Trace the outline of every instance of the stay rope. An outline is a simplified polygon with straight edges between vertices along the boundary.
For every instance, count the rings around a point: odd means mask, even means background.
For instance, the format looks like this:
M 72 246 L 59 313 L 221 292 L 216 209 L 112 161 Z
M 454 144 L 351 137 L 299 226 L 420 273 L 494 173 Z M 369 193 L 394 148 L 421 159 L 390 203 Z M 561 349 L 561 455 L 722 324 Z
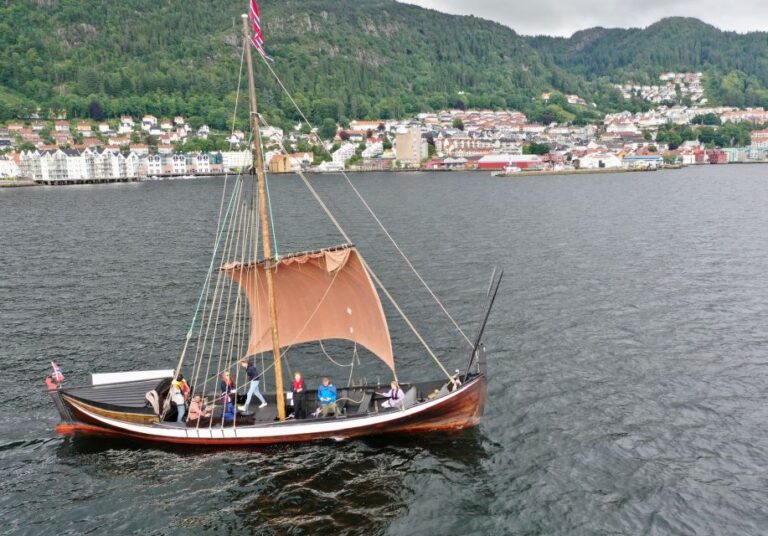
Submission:
M 362 203 L 384 233 L 427 291 L 469 346 L 470 348 L 474 347 L 473 343 L 427 283 L 412 263 L 405 253 L 400 247 L 366 200 L 355 186 L 342 168 L 341 173 L 344 178 L 355 194 Z M 312 124 L 303 112 L 268 61 L 264 60 L 265 64 L 302 119 L 306 122 L 310 129 L 314 129 Z M 332 156 L 327 147 L 322 142 L 320 144 L 328 155 Z
M 377 285 L 385 295 L 404 321 L 424 347 L 429 355 L 448 378 L 452 379 L 451 375 L 443 365 L 415 326 L 376 274 L 368 264 L 363 256 L 359 255 L 360 260 L 363 266 Z M 309 191 L 323 210 L 347 243 L 353 243 L 351 239 L 323 200 L 302 171 L 297 171 L 298 174 Z M 397 373 L 393 371 L 394 378 L 397 380 Z M 266 124 L 266 122 L 260 115 L 260 120 Z M 282 151 L 287 154 L 283 146 Z

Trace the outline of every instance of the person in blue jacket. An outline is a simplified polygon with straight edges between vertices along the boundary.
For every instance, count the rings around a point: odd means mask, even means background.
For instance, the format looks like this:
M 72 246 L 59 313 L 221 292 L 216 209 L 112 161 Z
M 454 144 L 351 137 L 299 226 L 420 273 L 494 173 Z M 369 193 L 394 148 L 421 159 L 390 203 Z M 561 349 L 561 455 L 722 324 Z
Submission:
M 321 407 L 321 417 L 327 417 L 330 412 L 333 412 L 336 417 L 341 417 L 337 402 L 337 393 L 336 388 L 330 381 L 328 377 L 323 377 L 321 387 L 319 385 L 317 397 Z

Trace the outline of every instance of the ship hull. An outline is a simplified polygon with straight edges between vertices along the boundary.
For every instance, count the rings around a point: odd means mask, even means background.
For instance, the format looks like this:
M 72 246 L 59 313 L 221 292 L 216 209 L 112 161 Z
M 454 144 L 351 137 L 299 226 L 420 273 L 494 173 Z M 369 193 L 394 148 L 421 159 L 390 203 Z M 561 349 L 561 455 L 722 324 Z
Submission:
M 220 446 L 224 447 L 306 442 L 331 439 L 337 440 L 386 434 L 417 434 L 437 431 L 458 430 L 477 425 L 483 413 L 487 394 L 486 375 L 477 375 L 454 391 L 438 398 L 417 403 L 406 409 L 391 410 L 351 417 L 295 420 L 251 425 L 190 427 L 160 422 L 151 423 L 136 419 L 124 419 L 119 414 L 106 412 L 99 408 L 63 394 L 55 394 L 66 409 L 64 421 L 57 426 L 57 432 L 64 435 L 82 435 L 105 436 L 172 445 Z

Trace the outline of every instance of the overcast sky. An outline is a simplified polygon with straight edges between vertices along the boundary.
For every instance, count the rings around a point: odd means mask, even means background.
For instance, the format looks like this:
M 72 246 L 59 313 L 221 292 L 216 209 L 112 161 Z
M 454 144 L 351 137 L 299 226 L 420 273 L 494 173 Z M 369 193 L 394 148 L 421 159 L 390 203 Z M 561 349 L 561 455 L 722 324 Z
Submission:
M 701 19 L 722 29 L 742 32 L 758 30 L 768 31 L 768 0 L 533 0 L 400 0 L 453 14 L 470 14 L 500 22 L 525 35 L 536 35 L 541 34 L 569 36 L 575 31 L 595 26 L 614 27 L 645 27 L 662 18 L 672 16 L 689 16 Z

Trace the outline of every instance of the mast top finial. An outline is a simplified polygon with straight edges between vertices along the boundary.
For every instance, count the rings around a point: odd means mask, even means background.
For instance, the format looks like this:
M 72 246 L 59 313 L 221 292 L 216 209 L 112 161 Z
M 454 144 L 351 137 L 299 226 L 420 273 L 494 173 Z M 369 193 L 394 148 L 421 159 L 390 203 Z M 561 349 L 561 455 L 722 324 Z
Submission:
M 247 19 L 248 15 L 244 13 L 242 15 L 241 13 L 241 18 L 245 19 L 246 17 Z

